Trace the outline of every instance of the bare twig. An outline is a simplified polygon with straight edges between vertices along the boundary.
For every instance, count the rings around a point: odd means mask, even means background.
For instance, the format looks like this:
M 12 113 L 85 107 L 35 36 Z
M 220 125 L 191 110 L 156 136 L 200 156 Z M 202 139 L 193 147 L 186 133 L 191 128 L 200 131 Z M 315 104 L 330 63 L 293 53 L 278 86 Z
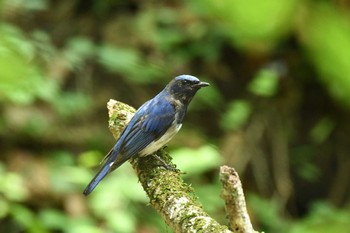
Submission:
M 222 193 L 221 191 L 221 196 L 225 202 L 225 206 L 229 221 L 230 228 L 235 232 L 240 233 L 250 233 L 254 232 L 246 207 L 246 205 L 242 185 L 237 172 L 233 168 L 226 166 L 220 166 L 220 180 L 223 186 Z

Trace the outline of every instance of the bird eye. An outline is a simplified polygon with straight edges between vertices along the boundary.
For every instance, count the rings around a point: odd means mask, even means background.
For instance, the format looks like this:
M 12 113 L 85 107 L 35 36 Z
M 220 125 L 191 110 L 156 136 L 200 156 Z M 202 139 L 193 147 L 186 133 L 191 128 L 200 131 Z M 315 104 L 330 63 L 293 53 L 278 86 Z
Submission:
M 181 80 L 181 84 L 184 85 L 193 85 L 199 83 L 199 81 L 193 80 L 189 80 L 183 79 L 185 80 Z

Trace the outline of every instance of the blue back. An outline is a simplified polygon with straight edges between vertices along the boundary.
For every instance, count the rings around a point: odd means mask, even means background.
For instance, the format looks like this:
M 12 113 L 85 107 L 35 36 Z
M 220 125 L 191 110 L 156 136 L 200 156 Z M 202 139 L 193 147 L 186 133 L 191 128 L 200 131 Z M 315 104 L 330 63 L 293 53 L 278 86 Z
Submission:
M 107 162 L 116 160 L 113 165 L 113 169 L 115 169 L 123 163 L 147 147 L 152 142 L 160 138 L 169 128 L 175 119 L 176 112 L 176 108 L 165 93 L 162 92 L 141 106 L 137 111 L 123 132 L 113 149 L 111 155 Z

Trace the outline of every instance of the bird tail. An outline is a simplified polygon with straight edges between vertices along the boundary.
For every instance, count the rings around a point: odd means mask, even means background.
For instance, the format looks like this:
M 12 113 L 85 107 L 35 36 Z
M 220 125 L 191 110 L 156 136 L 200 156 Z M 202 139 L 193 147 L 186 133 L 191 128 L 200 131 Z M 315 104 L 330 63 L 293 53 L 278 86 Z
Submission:
M 100 170 L 98 172 L 95 176 L 90 182 L 84 191 L 83 194 L 87 196 L 87 195 L 91 193 L 99 183 L 111 170 L 112 166 L 114 163 L 115 157 L 116 157 L 118 153 L 116 153 L 117 151 L 112 148 L 102 161 L 101 163 L 104 163 Z
M 103 166 L 98 172 L 95 176 L 90 182 L 84 191 L 83 194 L 86 196 L 91 193 L 103 178 L 109 173 L 111 166 L 112 165 L 107 163 L 103 165 Z
M 131 157 L 131 155 L 127 156 L 120 154 L 119 153 L 120 149 L 119 144 L 116 144 L 105 157 L 102 161 L 104 164 L 95 176 L 90 182 L 84 191 L 83 194 L 87 196 L 87 195 L 91 193 L 103 178 L 110 172 L 116 169 Z

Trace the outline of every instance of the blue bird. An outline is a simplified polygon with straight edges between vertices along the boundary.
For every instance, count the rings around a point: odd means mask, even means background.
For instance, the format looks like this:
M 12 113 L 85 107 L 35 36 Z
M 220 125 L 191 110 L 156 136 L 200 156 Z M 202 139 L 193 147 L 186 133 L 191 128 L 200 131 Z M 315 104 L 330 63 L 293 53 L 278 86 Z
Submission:
M 110 172 L 116 169 L 126 161 L 136 156 L 144 156 L 153 154 L 171 140 L 180 129 L 189 104 L 196 93 L 201 87 L 209 86 L 210 83 L 202 82 L 196 77 L 188 75 L 180 75 L 175 78 L 157 95 L 152 99 L 143 104 L 137 111 L 128 124 L 120 136 L 115 145 L 107 155 L 104 164 L 83 192 L 86 195 L 90 194 L 102 179 Z M 155 158 L 160 158 L 155 156 Z

